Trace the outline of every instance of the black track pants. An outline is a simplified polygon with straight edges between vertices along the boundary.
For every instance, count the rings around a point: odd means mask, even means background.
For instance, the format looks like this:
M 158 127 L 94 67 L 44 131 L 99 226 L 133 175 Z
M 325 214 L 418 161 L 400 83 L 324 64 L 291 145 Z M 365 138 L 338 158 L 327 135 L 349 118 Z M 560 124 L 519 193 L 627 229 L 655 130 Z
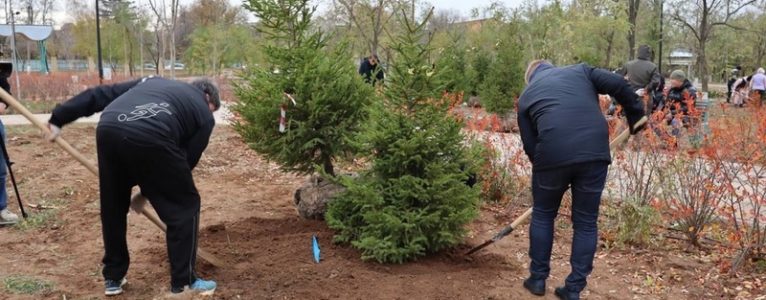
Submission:
M 130 260 L 126 240 L 127 213 L 129 209 L 131 188 L 136 185 L 140 186 L 142 194 L 148 198 L 161 219 L 167 226 L 166 242 L 171 271 L 171 287 L 180 287 L 189 285 L 195 281 L 194 267 L 196 258 L 197 237 L 200 207 L 200 198 L 192 178 L 192 171 L 188 165 L 185 154 L 176 144 L 159 141 L 155 138 L 121 128 L 100 125 L 97 129 L 97 142 L 100 188 L 101 219 L 105 251 L 103 259 L 103 275 L 105 279 L 119 280 L 126 276 Z

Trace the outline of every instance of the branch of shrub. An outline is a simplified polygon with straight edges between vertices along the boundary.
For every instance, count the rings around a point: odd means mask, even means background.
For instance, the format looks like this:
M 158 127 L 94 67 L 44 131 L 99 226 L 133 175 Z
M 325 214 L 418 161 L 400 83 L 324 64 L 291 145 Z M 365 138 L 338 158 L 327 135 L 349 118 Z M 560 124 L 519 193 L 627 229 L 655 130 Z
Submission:
M 728 245 L 720 241 L 716 240 L 706 237 L 701 237 L 704 241 L 709 243 L 714 244 L 725 247 L 731 249 L 735 249 L 737 248 L 731 245 Z M 653 228 L 676 232 L 685 233 L 684 230 L 679 229 L 671 227 L 664 225 L 652 225 Z M 682 237 L 670 236 L 668 235 L 664 237 L 680 240 L 684 240 L 688 241 L 688 238 Z M 559 216 L 565 217 L 571 219 L 571 215 L 566 213 L 559 212 Z M 615 218 L 617 217 L 604 213 L 600 213 L 604 216 L 608 218 Z M 755 248 L 763 246 L 763 245 L 759 246 Z

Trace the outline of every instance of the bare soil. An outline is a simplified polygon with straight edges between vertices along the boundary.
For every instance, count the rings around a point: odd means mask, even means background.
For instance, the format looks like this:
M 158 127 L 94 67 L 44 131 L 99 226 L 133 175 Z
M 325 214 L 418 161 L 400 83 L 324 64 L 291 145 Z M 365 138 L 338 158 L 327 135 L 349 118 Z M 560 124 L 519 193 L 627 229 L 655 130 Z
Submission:
M 199 259 L 197 269 L 202 277 L 217 280 L 219 287 L 213 299 L 555 299 L 553 288 L 562 283 L 568 271 L 568 256 L 571 233 L 569 220 L 559 220 L 548 295 L 534 298 L 521 287 L 526 274 L 528 240 L 526 227 L 470 257 L 462 255 L 466 250 L 488 238 L 526 209 L 524 201 L 510 204 L 486 204 L 479 217 L 471 226 L 465 245 L 404 265 L 386 265 L 362 261 L 358 252 L 349 246 L 332 244 L 332 232 L 323 222 L 299 219 L 293 205 L 293 193 L 307 178 L 284 173 L 250 150 L 230 127 L 219 125 L 201 162 L 195 171 L 195 179 L 203 200 L 200 245 L 233 266 L 219 269 Z M 43 141 L 32 127 L 10 127 L 8 146 L 24 203 L 43 205 L 48 209 L 27 208 L 38 220 L 37 225 L 0 227 L 0 299 L 104 299 L 100 265 L 102 250 L 97 178 L 56 146 Z M 715 259 L 703 253 L 691 254 L 682 251 L 683 246 L 670 243 L 654 250 L 599 250 L 584 299 L 712 299 L 731 298 L 754 299 L 765 293 L 757 274 L 744 278 L 727 279 L 716 277 Z M 109 299 L 162 299 L 168 295 L 169 277 L 164 235 L 141 215 L 131 214 L 129 218 L 128 241 L 132 258 L 125 294 Z M 64 137 L 95 162 L 94 126 L 76 125 L 65 129 Z M 52 288 L 35 294 L 25 294 L 7 286 L 3 280 L 12 276 L 23 276 L 52 283 Z M 322 262 L 314 263 L 311 253 L 311 235 L 317 235 L 322 249 Z M 9 201 L 12 209 L 17 211 L 16 199 L 13 195 Z M 751 282 L 750 287 L 741 285 L 743 281 Z

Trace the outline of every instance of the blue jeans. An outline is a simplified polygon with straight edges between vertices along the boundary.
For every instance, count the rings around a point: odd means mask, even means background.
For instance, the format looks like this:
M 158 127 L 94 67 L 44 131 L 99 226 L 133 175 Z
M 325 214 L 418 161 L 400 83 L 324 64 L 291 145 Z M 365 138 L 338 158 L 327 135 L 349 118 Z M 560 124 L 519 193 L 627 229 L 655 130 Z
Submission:
M 0 153 L 0 184 L 3 186 L 0 186 L 0 210 L 7 208 L 7 202 L 8 196 L 6 188 L 7 168 L 5 156 Z M 0 138 L 2 138 L 4 145 L 6 141 L 6 137 L 5 128 L 0 120 Z
M 567 290 L 580 293 L 586 285 L 586 278 L 591 272 L 598 239 L 597 223 L 600 201 L 605 182 L 609 164 L 605 162 L 590 162 L 548 170 L 533 172 L 533 196 L 534 200 L 532 218 L 530 228 L 530 242 L 529 255 L 531 259 L 530 268 L 531 278 L 535 280 L 545 280 L 550 274 L 550 259 L 554 234 L 554 221 L 557 215 L 564 192 L 571 186 L 572 190 L 572 220 L 574 232 L 570 259 L 571 271 L 565 282 Z

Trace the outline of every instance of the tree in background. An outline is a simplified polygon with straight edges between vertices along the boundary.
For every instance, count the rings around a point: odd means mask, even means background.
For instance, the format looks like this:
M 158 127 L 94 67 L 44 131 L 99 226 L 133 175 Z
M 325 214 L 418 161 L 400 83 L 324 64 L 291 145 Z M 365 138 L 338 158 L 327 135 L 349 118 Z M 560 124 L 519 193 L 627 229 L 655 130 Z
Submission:
M 348 22 L 356 28 L 356 33 L 360 35 L 366 43 L 367 49 L 365 54 L 374 53 L 378 53 L 385 28 L 389 23 L 393 15 L 390 11 L 392 11 L 396 4 L 396 0 L 338 0 L 339 8 L 347 17 Z
M 565 18 L 565 9 L 559 1 L 555 1 L 547 5 L 540 7 L 535 3 L 524 6 L 519 13 L 523 16 L 529 19 L 524 23 L 522 32 L 525 42 L 525 51 L 529 57 L 551 60 L 556 63 L 562 63 L 572 56 L 568 52 L 574 41 L 567 41 L 559 35 L 567 28 L 564 26 Z
M 75 38 L 73 51 L 79 56 L 83 58 L 96 56 L 96 47 L 94 47 L 96 39 L 96 35 L 95 16 L 90 16 L 84 15 L 75 20 L 72 31 Z
M 121 61 L 128 66 L 129 73 L 132 77 L 136 56 L 135 51 L 142 45 L 137 45 L 137 36 L 142 29 L 138 13 L 133 1 L 125 0 L 109 0 L 107 1 L 102 1 L 102 10 L 101 15 L 107 20 L 112 21 L 104 24 L 108 26 L 107 35 L 112 40 L 108 45 L 110 48 L 120 44 L 122 45 L 122 57 Z M 121 39 L 120 43 L 114 43 L 114 39 Z M 119 51 L 119 49 L 114 50 Z
M 634 60 L 636 53 L 636 39 L 637 33 L 638 17 L 641 6 L 641 1 L 637 0 L 627 0 L 627 14 L 629 27 L 627 35 L 628 47 L 628 60 Z
M 480 85 L 479 94 L 481 98 L 481 105 L 489 112 L 505 116 L 515 108 L 515 101 L 520 95 L 524 86 L 524 81 L 523 76 L 525 69 L 525 62 L 523 48 L 520 44 L 513 41 L 512 37 L 518 33 L 519 24 L 511 23 L 506 25 L 500 39 L 495 46 L 496 55 L 493 61 L 490 65 L 486 78 Z
M 217 24 L 196 28 L 188 38 L 190 42 L 184 56 L 187 61 L 187 65 L 195 74 L 219 74 L 225 66 L 240 65 L 247 65 L 250 63 L 258 61 L 260 55 L 257 50 L 254 41 L 256 41 L 247 27 L 242 25 L 236 25 Z
M 468 48 L 469 54 L 470 66 L 467 72 L 467 79 L 469 83 L 467 94 L 470 96 L 478 96 L 480 92 L 480 87 L 484 86 L 484 82 L 490 69 L 492 62 L 492 58 L 490 55 L 489 51 L 476 47 Z
M 702 91 L 708 91 L 709 73 L 707 54 L 707 46 L 717 27 L 732 26 L 731 22 L 733 18 L 745 8 L 755 3 L 755 0 L 677 0 L 669 2 L 668 6 L 673 7 L 671 17 L 682 26 L 689 30 L 694 38 L 696 44 L 697 64 L 702 83 Z
M 230 5 L 227 0 L 201 0 L 196 2 L 184 13 L 187 19 L 181 21 L 181 27 L 190 27 L 191 31 L 186 37 L 187 47 L 183 53 L 188 65 L 194 73 L 209 74 L 219 74 L 224 66 L 243 65 L 258 61 L 259 54 L 255 44 L 257 40 L 253 34 L 251 29 L 246 23 L 246 17 L 242 8 Z
M 469 88 L 469 80 L 468 73 L 469 66 L 466 55 L 466 51 L 467 47 L 465 39 L 464 32 L 456 31 L 448 32 L 448 41 L 445 46 L 438 49 L 439 55 L 434 66 L 439 69 L 445 80 L 445 91 L 452 93 L 461 93 L 466 92 Z
M 177 57 L 176 38 L 175 34 L 178 23 L 178 19 L 180 4 L 179 0 L 147 0 L 154 16 L 154 30 L 156 35 L 157 49 L 155 57 L 155 61 L 158 73 L 163 75 L 166 54 L 169 54 L 169 68 L 171 77 L 175 77 L 175 65 Z
M 264 50 L 266 65 L 250 69 L 243 74 L 245 82 L 237 87 L 236 93 L 240 101 L 233 108 L 241 117 L 235 127 L 250 147 L 267 158 L 276 162 L 286 171 L 308 174 L 314 173 L 318 169 L 330 176 L 336 176 L 335 160 L 342 156 L 353 155 L 356 149 L 353 141 L 368 115 L 367 109 L 373 98 L 372 87 L 364 83 L 349 60 L 344 47 L 339 47 L 333 51 L 327 51 L 325 35 L 312 29 L 311 24 L 314 8 L 309 6 L 309 0 L 250 0 L 245 6 L 260 19 L 259 29 L 265 37 Z M 281 108 L 286 116 L 280 124 Z
M 392 48 L 396 55 L 390 69 L 383 101 L 376 103 L 369 126 L 361 139 L 371 155 L 371 167 L 355 178 L 345 178 L 341 181 L 347 189 L 331 202 L 325 216 L 330 227 L 337 231 L 334 241 L 348 243 L 361 250 L 363 259 L 389 263 L 402 263 L 461 243 L 465 230 L 465 225 L 475 218 L 478 212 L 478 189 L 469 187 L 464 182 L 472 168 L 461 131 L 463 124 L 448 114 L 451 103 L 442 97 L 445 81 L 440 67 L 434 68 L 428 61 L 431 49 L 424 28 L 425 22 L 416 25 L 404 12 L 401 23 L 407 32 L 398 38 Z

